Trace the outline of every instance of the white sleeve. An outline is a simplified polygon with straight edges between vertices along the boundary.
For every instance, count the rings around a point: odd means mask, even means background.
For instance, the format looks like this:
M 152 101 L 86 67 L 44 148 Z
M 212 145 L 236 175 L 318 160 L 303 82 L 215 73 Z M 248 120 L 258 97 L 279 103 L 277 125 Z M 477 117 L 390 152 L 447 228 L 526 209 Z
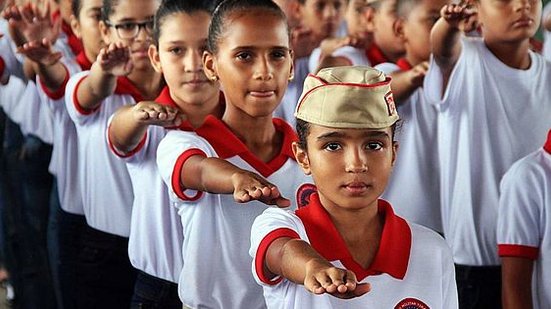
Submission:
M 364 50 L 350 46 L 345 46 L 338 49 L 332 53 L 332 56 L 337 57 L 343 57 L 347 59 L 350 63 L 350 65 L 357 66 L 371 66 L 371 65 L 366 55 Z
M 35 83 L 31 81 L 25 84 L 21 79 L 15 76 L 11 76 L 7 85 L 0 85 L 0 104 L 5 113 L 11 120 L 19 125 L 23 134 L 31 134 L 36 136 L 46 143 L 53 144 L 53 117 L 48 107 L 41 100 Z
M 87 121 L 91 121 L 92 116 L 97 115 L 97 112 L 101 105 L 97 108 L 93 110 L 87 110 L 82 108 L 76 96 L 78 88 L 83 80 L 89 75 L 90 71 L 84 71 L 78 73 L 71 77 L 67 83 L 65 90 L 65 101 L 66 107 L 70 117 L 76 125 L 84 125 Z
M 14 75 L 22 79 L 26 79 L 23 72 L 23 66 L 16 57 L 13 50 L 12 45 L 13 43 L 10 38 L 8 33 L 4 31 L 4 37 L 0 38 L 0 57 L 2 57 L 5 63 L 6 67 L 6 72 L 11 75 Z
M 303 226 L 299 218 L 290 211 L 272 207 L 267 209 L 259 216 L 255 220 L 251 229 L 251 246 L 248 254 L 253 258 L 252 267 L 252 272 L 254 277 L 258 284 L 266 286 L 272 286 L 277 284 L 283 279 L 279 276 L 270 279 L 264 272 L 265 255 L 270 244 L 275 240 L 281 237 L 302 238 L 306 238 Z
M 391 74 L 397 71 L 400 71 L 400 67 L 394 63 L 389 62 L 385 62 L 375 66 L 374 68 L 388 75 L 389 74 Z
M 499 200 L 497 231 L 498 248 L 500 256 L 513 256 L 533 259 L 537 258 L 538 248 L 540 247 L 542 234 L 543 222 L 540 222 L 546 207 L 545 198 L 545 192 L 551 182 L 551 175 L 545 173 L 537 165 L 532 154 L 514 164 L 503 177 L 499 187 L 501 192 Z
M 216 157 L 216 153 L 208 143 L 207 141 L 192 132 L 186 132 L 177 130 L 173 130 L 168 133 L 161 141 L 157 149 L 157 164 L 159 172 L 163 180 L 168 187 L 171 200 L 180 203 L 194 201 L 198 200 L 202 196 L 201 192 L 184 188 L 181 185 L 181 170 L 186 160 L 193 155 L 201 155 L 207 157 Z

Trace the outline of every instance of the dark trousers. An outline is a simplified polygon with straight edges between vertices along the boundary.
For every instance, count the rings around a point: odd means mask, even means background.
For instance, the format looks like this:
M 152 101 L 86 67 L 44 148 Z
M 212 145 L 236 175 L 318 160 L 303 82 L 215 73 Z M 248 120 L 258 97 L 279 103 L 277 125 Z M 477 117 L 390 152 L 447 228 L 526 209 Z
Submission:
M 456 264 L 455 267 L 459 301 L 459 309 L 501 309 L 501 266 L 469 266 Z
M 134 291 L 134 294 L 132 298 L 132 309 L 182 309 L 182 304 L 178 296 L 178 287 L 176 283 L 170 282 L 150 275 L 139 270 Z
M 103 232 L 97 230 L 92 228 L 88 228 L 83 231 L 82 235 L 76 264 L 77 306 L 80 309 L 116 309 L 129 308 L 131 303 L 137 272 L 131 265 L 128 256 L 128 238 L 126 238 Z

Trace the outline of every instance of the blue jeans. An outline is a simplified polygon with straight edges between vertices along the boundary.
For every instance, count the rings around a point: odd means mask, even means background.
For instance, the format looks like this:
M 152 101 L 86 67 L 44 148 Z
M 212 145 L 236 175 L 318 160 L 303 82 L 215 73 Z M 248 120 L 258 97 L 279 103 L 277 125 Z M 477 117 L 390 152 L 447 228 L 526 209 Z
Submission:
M 460 309 L 501 309 L 501 266 L 469 266 L 456 264 L 455 267 Z
M 75 269 L 76 273 L 77 304 L 77 308 L 82 309 L 94 309 L 98 308 L 105 309 L 116 309 L 129 308 L 134 288 L 136 277 L 136 270 L 131 266 L 128 255 L 128 238 L 126 238 L 103 232 L 88 227 L 83 230 L 81 237 Z
M 178 296 L 178 287 L 176 283 L 170 282 L 150 275 L 139 270 L 132 300 L 131 309 L 182 309 L 182 304 Z
M 23 137 L 19 131 L 17 126 L 7 121 L 2 160 L 0 164 L 0 193 L 4 202 L 2 212 L 4 249 L 6 264 L 15 293 L 14 308 L 33 309 L 43 309 L 56 308 L 56 302 L 53 289 L 46 245 L 46 236 L 49 208 L 49 195 L 52 183 L 52 177 L 47 171 L 51 151 L 51 147 L 31 136 Z

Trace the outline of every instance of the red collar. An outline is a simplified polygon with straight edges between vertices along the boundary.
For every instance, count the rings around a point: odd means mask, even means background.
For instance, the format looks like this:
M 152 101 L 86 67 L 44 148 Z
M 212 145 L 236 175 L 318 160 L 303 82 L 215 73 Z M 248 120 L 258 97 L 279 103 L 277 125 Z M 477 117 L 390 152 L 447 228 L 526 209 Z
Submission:
M 544 148 L 547 152 L 551 154 L 551 129 L 548 133 L 548 136 L 546 142 L 544 146 Z
M 412 69 L 412 67 L 410 63 L 404 58 L 401 58 L 397 60 L 396 65 L 403 71 L 407 71 L 411 69 Z
M 294 155 L 292 151 L 292 142 L 299 140 L 292 128 L 284 121 L 280 119 L 274 118 L 273 121 L 276 131 L 283 133 L 284 137 L 280 153 L 270 161 L 266 163 L 256 157 L 236 135 L 229 129 L 225 123 L 210 114 L 205 120 L 202 126 L 196 129 L 196 133 L 207 140 L 213 147 L 220 158 L 225 159 L 238 155 L 245 161 L 251 165 L 254 169 L 265 177 L 268 177 L 275 172 L 280 169 L 289 158 L 294 160 Z
M 366 49 L 365 53 L 372 66 L 375 66 L 381 63 L 387 62 L 391 62 L 391 61 L 387 59 L 387 58 L 379 47 L 374 43 L 372 43 L 370 47 Z
M 82 52 L 79 53 L 76 58 L 77 63 L 78 63 L 82 70 L 90 70 L 92 65 L 92 64 L 85 54 L 83 50 Z
M 68 44 L 74 55 L 78 55 L 83 49 L 82 43 L 80 39 L 76 37 L 71 28 L 69 24 L 62 20 L 61 23 L 61 28 L 63 32 L 67 35 L 67 38 Z M 60 18 L 61 18 L 60 11 L 58 10 L 52 14 L 52 18 L 55 22 L 56 21 Z
M 121 76 L 117 78 L 117 83 L 115 91 L 115 94 L 124 95 L 130 95 L 134 98 L 135 102 L 138 102 L 143 101 L 143 97 L 139 90 L 136 87 L 126 76 Z
M 5 64 L 5 62 L 1 56 L 0 58 L 0 78 L 4 75 L 4 71 L 6 67 Z
M 411 231 L 406 221 L 400 217 L 395 215 L 390 204 L 385 201 L 380 199 L 378 203 L 378 211 L 386 216 L 380 242 L 379 249 L 372 264 L 366 269 L 354 261 L 344 241 L 336 228 L 327 212 L 320 203 L 318 194 L 314 193 L 310 196 L 309 205 L 302 207 L 295 211 L 296 215 L 300 218 L 304 225 L 309 239 L 312 246 L 318 253 L 330 261 L 340 260 L 343 265 L 348 269 L 354 271 L 359 281 L 370 275 L 378 275 L 382 273 L 386 273 L 397 279 L 403 279 L 406 273 L 409 261 L 411 245 Z

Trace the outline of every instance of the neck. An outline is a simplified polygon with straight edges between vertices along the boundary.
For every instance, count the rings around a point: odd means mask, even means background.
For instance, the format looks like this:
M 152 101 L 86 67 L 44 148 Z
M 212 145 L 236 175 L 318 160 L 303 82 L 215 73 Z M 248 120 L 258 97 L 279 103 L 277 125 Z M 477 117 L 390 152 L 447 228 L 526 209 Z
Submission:
M 162 80 L 162 75 L 151 68 L 145 69 L 138 69 L 134 68 L 127 78 L 133 83 L 143 96 L 144 100 L 154 100 L 159 94 L 161 90 Z
M 531 64 L 531 60 L 529 54 L 529 39 L 526 39 L 519 44 L 518 42 L 495 42 L 489 41 L 485 39 L 485 43 L 487 47 L 498 59 L 509 67 L 521 70 L 525 70 L 529 69 Z
M 185 102 L 179 99 L 175 95 L 171 94 L 172 97 L 178 106 L 181 111 L 185 114 L 187 119 L 193 128 L 197 128 L 201 126 L 208 115 L 213 115 L 218 118 L 221 118 L 223 111 L 223 105 L 219 103 L 219 94 L 218 92 L 210 98 L 203 102 L 194 103 L 190 102 Z
M 409 64 L 413 67 L 420 63 L 424 61 L 424 60 L 419 59 L 411 53 L 406 52 L 406 56 L 405 54 L 404 59 L 406 59 Z
M 267 162 L 277 156 L 281 149 L 283 138 L 279 133 L 278 135 L 272 120 L 272 116 L 253 117 L 243 112 L 235 107 L 230 103 L 226 101 L 226 109 L 221 119 L 225 122 L 232 131 L 247 147 L 252 153 L 264 162 Z

